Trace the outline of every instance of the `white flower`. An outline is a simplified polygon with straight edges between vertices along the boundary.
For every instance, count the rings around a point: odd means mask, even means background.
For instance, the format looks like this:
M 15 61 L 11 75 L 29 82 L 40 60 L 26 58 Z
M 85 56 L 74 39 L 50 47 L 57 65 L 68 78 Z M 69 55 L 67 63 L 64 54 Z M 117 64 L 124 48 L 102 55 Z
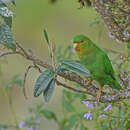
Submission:
M 9 11 L 7 7 L 2 7 L 4 8 L 0 8 L 0 14 L 5 17 L 13 17 L 13 12 Z

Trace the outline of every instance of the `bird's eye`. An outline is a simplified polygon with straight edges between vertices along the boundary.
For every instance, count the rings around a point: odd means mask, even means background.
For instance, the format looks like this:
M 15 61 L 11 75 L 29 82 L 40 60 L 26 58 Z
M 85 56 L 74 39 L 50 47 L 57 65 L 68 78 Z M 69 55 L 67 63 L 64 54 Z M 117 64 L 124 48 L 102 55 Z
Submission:
M 81 43 L 85 42 L 83 41 L 85 40 L 81 40 Z

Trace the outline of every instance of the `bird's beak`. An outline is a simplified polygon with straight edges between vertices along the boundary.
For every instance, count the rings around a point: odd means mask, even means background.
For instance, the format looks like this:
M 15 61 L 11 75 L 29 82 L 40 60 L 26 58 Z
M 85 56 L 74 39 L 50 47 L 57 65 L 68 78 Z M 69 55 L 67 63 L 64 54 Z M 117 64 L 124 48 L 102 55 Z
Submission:
M 73 48 L 76 49 L 80 44 L 80 42 L 75 42 L 77 43 L 73 43 Z
M 74 43 L 73 46 L 74 50 L 76 48 L 78 44 L 76 43 Z
M 82 42 L 75 42 L 77 43 L 73 43 L 73 47 L 76 52 L 81 53 L 82 53 L 82 48 L 80 47 L 81 43 Z

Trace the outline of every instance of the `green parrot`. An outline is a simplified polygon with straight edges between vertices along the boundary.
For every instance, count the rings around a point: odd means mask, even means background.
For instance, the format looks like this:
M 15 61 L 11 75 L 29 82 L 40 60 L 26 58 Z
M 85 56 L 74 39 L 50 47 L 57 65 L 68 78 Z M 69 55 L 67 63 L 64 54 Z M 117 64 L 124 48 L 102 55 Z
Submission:
M 94 43 L 87 37 L 83 35 L 78 35 L 74 37 L 73 42 L 74 43 L 73 46 L 79 58 L 82 65 L 83 65 L 89 70 L 91 74 L 89 78 L 90 79 L 89 81 L 91 82 L 93 80 L 97 81 L 100 84 L 99 89 L 97 94 L 97 98 L 99 102 L 99 100 L 101 96 L 102 87 L 105 85 L 109 85 L 111 88 L 119 90 L 122 89 L 122 88 L 118 82 L 115 77 L 114 71 L 112 67 L 112 65 L 106 53 L 102 50 Z

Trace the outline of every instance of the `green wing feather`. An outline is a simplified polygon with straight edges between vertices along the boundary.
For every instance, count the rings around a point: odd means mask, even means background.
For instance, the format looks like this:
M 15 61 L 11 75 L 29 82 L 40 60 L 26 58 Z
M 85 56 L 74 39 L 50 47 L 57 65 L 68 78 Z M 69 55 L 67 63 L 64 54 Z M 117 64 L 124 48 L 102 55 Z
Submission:
M 103 58 L 104 64 L 104 69 L 105 73 L 109 75 L 115 80 L 116 78 L 115 79 L 115 74 L 110 61 L 107 55 L 106 54 L 105 52 L 104 55 L 104 60 Z

